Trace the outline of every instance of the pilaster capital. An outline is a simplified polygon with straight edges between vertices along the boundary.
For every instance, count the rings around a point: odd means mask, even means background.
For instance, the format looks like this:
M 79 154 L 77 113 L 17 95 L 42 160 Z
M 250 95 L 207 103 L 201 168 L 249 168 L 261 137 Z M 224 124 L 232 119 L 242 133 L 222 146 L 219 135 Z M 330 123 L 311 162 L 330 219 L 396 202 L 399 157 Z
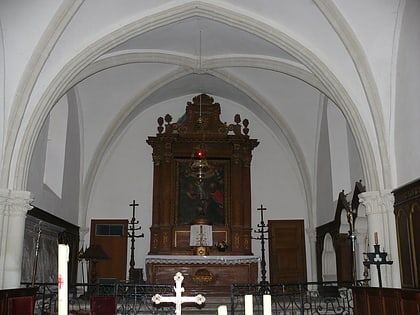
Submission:
M 34 199 L 32 194 L 28 191 L 16 191 L 4 189 L 0 189 L 0 214 L 5 214 L 15 216 L 25 216 L 28 210 L 32 209 L 31 203 L 32 203 Z
M 390 190 L 384 190 L 382 191 L 376 191 L 364 192 L 359 195 L 359 199 L 360 203 L 364 205 L 366 209 L 366 213 L 368 216 L 374 214 L 387 213 L 385 212 L 393 211 L 394 200 L 394 196 Z

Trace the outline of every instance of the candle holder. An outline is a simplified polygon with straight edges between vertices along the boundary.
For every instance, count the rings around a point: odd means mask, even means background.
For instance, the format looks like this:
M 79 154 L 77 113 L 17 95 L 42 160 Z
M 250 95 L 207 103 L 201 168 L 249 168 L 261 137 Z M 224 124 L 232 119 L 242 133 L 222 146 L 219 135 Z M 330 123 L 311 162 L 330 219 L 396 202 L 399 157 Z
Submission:
M 378 244 L 376 234 L 375 235 L 375 240 L 376 244 L 374 246 L 374 252 L 366 253 L 362 253 L 367 257 L 363 263 L 366 267 L 370 268 L 370 265 L 376 265 L 378 274 L 379 286 L 381 288 L 382 288 L 382 284 L 381 271 L 380 266 L 383 265 L 389 265 L 393 264 L 393 261 L 391 260 L 388 261 L 386 258 L 388 254 L 384 251 L 380 253 L 380 245 Z
M 142 238 L 144 237 L 144 233 L 138 234 L 135 233 L 140 230 L 141 230 L 141 226 L 139 224 L 140 222 L 136 219 L 135 214 L 135 208 L 140 205 L 134 200 L 133 201 L 129 206 L 132 207 L 132 216 L 128 229 L 128 238 L 129 236 L 131 242 L 131 246 L 130 250 L 131 252 L 130 257 L 129 280 L 131 283 L 135 283 L 137 279 L 136 275 L 138 269 L 135 268 L 135 261 L 134 256 L 135 246 L 134 246 L 136 237 L 137 238 Z M 141 272 L 142 274 L 142 270 L 138 270 Z
M 269 239 L 266 235 L 268 234 L 269 230 L 268 231 L 268 226 L 265 224 L 263 215 L 263 211 L 267 210 L 267 208 L 263 207 L 263 205 L 261 205 L 261 207 L 256 210 L 260 211 L 261 219 L 260 224 L 257 225 L 258 229 L 253 231 L 258 234 L 260 235 L 257 237 L 250 237 L 253 239 L 259 240 L 261 243 L 261 263 L 260 261 L 261 269 L 261 279 L 260 283 L 264 292 L 265 293 L 269 293 L 269 283 L 266 279 L 266 271 L 265 250 L 265 241 Z

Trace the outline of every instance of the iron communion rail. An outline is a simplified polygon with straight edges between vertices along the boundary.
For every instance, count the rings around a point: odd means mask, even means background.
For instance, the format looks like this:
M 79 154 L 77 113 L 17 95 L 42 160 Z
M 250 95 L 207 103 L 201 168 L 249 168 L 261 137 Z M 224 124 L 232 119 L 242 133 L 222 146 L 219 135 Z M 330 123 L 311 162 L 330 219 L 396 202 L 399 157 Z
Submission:
M 344 315 L 353 314 L 353 300 L 351 287 L 351 283 L 327 282 L 308 282 L 304 283 L 266 284 L 234 285 L 231 286 L 231 295 L 230 314 L 245 314 L 245 295 L 252 295 L 253 315 L 264 315 L 263 302 L 264 295 L 271 295 L 271 314 L 276 315 L 290 315 L 301 314 L 310 315 L 333 314 L 340 314 Z
M 263 296 L 267 294 L 271 295 L 272 315 L 303 314 L 307 315 L 338 314 L 348 315 L 353 314 L 353 297 L 350 283 L 328 282 L 307 282 L 305 283 L 266 284 L 235 284 L 231 285 L 230 305 L 227 305 L 230 315 L 243 315 L 245 311 L 244 295 L 252 295 L 254 315 L 263 315 Z M 174 287 L 170 285 L 158 285 L 115 283 L 113 284 L 102 284 L 93 286 L 84 284 L 76 284 L 69 286 L 69 314 L 76 314 L 81 311 L 88 312 L 90 307 L 89 298 L 95 295 L 115 297 L 117 307 L 116 315 L 144 315 L 148 314 L 167 315 L 175 313 L 175 306 L 171 304 L 154 304 L 151 297 L 158 293 L 163 296 L 175 296 Z M 53 283 L 37 283 L 38 290 L 35 305 L 35 315 L 43 315 L 57 312 L 58 303 L 57 284 Z M 201 310 L 197 309 L 192 313 L 217 314 L 217 299 L 211 310 L 207 307 Z M 220 304 L 225 304 L 229 302 L 228 296 L 220 299 Z

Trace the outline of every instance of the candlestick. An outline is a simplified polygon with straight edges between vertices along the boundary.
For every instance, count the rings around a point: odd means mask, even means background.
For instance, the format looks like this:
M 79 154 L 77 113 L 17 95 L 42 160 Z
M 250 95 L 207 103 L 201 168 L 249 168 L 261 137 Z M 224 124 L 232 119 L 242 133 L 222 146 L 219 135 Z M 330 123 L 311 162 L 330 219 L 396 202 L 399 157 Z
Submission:
M 68 245 L 62 244 L 58 244 L 58 281 L 57 279 L 58 286 L 58 315 L 68 315 L 68 267 L 69 249 Z
M 245 315 L 253 315 L 253 296 L 251 295 L 245 295 Z
M 367 255 L 367 259 L 362 263 L 367 267 L 370 268 L 370 265 L 376 265 L 378 274 L 378 277 L 379 287 L 382 287 L 382 279 L 381 274 L 380 265 L 386 264 L 390 265 L 394 262 L 390 260 L 387 260 L 387 256 L 388 254 L 383 250 L 381 253 L 380 249 L 380 245 L 375 243 L 374 248 L 374 252 L 366 253 L 363 254 Z M 375 231 L 375 235 L 376 237 L 376 233 Z
M 269 232 L 268 227 L 264 222 L 263 211 L 267 210 L 262 204 L 261 207 L 257 209 L 260 213 L 261 217 L 261 222 L 257 225 L 258 229 L 253 231 L 260 234 L 260 236 L 256 237 L 250 237 L 253 239 L 259 240 L 261 243 L 261 260 L 260 264 L 261 268 L 261 279 L 260 283 L 265 287 L 263 287 L 264 293 L 268 293 L 269 288 L 268 285 L 268 281 L 266 281 L 266 271 L 265 250 L 265 240 L 269 239 L 267 236 Z
M 227 306 L 225 305 L 222 305 L 218 306 L 218 315 L 227 315 Z
M 272 308 L 271 299 L 271 295 L 263 295 L 263 315 L 272 315 Z

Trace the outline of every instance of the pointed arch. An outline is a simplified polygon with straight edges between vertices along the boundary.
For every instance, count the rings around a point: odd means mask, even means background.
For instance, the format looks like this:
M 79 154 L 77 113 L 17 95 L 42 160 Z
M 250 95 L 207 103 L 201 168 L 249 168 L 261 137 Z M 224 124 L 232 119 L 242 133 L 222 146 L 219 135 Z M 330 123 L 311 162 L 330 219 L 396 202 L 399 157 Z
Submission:
M 145 18 L 123 26 L 93 43 L 63 66 L 61 70 L 48 86 L 39 101 L 26 129 L 21 131 L 22 142 L 20 148 L 9 154 L 6 162 L 9 180 L 17 190 L 25 187 L 26 183 L 29 162 L 36 138 L 44 120 L 59 97 L 67 91 L 79 73 L 95 60 L 112 48 L 133 37 L 148 31 L 189 17 L 198 16 L 208 18 L 251 33 L 285 50 L 302 62 L 314 75 L 321 84 L 324 93 L 330 96 L 343 113 L 353 133 L 360 152 L 366 183 L 370 190 L 377 190 L 382 186 L 380 173 L 381 165 L 376 165 L 375 151 L 367 135 L 366 128 L 356 107 L 348 93 L 327 66 L 311 51 L 296 40 L 288 36 L 283 32 L 242 13 L 232 11 L 221 6 L 198 2 L 193 2 L 180 5 L 151 15 Z M 16 131 L 9 139 L 9 143 L 15 143 L 19 137 Z M 11 174 L 12 170 L 16 170 L 16 174 Z

